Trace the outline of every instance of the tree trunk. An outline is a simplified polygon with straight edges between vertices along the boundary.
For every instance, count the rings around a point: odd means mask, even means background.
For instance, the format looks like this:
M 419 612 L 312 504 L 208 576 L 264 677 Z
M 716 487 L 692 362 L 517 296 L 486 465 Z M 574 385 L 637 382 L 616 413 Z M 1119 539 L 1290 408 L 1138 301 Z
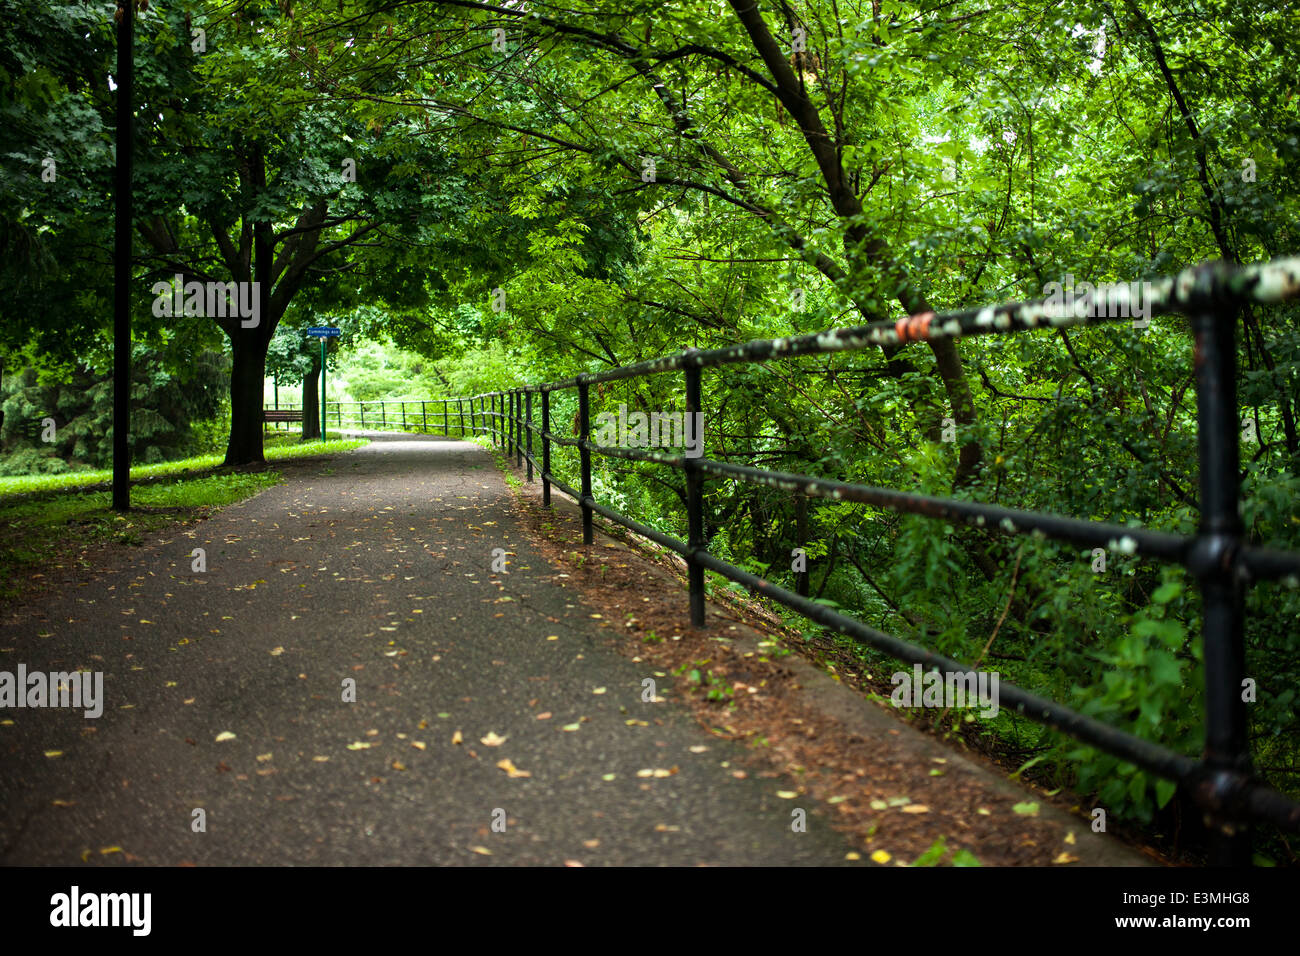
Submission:
M 243 327 L 241 319 L 229 324 L 226 330 L 232 344 L 233 362 L 231 377 L 231 429 L 225 462 L 229 466 L 265 463 L 263 447 L 265 372 L 267 351 L 279 317 L 271 315 L 272 233 L 270 221 L 258 221 L 253 224 L 255 278 L 257 282 L 257 324 L 248 328 Z M 262 177 L 259 187 L 265 188 L 264 171 L 259 164 L 255 167 Z
M 261 336 L 237 333 L 232 338 L 233 359 L 230 382 L 231 398 L 231 423 L 225 465 L 232 466 L 264 462 L 263 445 L 263 411 L 265 368 L 267 343 Z
M 321 368 L 318 348 L 314 353 L 312 363 L 312 371 L 303 378 L 302 406 L 303 410 L 302 441 L 313 440 L 321 438 L 320 429 L 319 383 Z

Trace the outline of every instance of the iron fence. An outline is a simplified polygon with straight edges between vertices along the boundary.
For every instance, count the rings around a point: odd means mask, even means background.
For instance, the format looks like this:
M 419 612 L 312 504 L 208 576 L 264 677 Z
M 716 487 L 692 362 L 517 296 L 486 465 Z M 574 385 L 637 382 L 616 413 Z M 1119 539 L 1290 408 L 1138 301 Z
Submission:
M 392 430 L 463 437 L 471 437 L 486 432 L 486 424 L 472 409 L 466 410 L 466 399 L 447 398 L 416 400 L 380 400 L 353 402 L 330 401 L 326 403 L 326 424 L 341 427 L 356 427 L 363 430 Z M 301 407 L 280 405 L 280 409 L 298 409 Z
M 1188 757 L 1003 681 L 997 687 L 998 704 L 1183 786 L 1211 826 L 1211 860 L 1223 866 L 1251 862 L 1250 822 L 1264 821 L 1300 833 L 1300 805 L 1267 785 L 1252 771 L 1243 683 L 1245 677 L 1244 594 L 1257 581 L 1275 580 L 1300 587 L 1300 552 L 1264 548 L 1247 541 L 1242 524 L 1235 341 L 1238 310 L 1246 303 L 1275 303 L 1300 297 L 1300 257 L 1251 266 L 1211 263 L 1147 284 L 1144 315 L 1179 314 L 1188 317 L 1193 334 L 1197 405 L 1200 519 L 1197 534 L 1183 535 L 900 491 L 675 454 L 598 445 L 591 441 L 590 386 L 677 371 L 685 376 L 686 414 L 702 413 L 701 372 L 727 365 L 932 340 L 1127 321 L 1135 304 L 1129 283 L 1100 286 L 1092 297 L 1075 302 L 1016 302 L 939 314 L 930 313 L 809 335 L 756 341 L 721 349 L 684 351 L 648 361 L 555 382 L 466 397 L 456 401 L 461 435 L 485 431 L 532 477 L 539 470 L 547 507 L 553 486 L 578 501 L 585 543 L 593 542 L 593 515 L 600 515 L 679 554 L 687 563 L 691 620 L 697 628 L 705 625 L 705 570 L 712 571 L 899 660 L 947 675 L 969 673 L 970 668 L 917 644 L 877 630 L 716 557 L 705 547 L 703 489 L 707 479 L 726 479 L 776 487 L 811 497 L 864 503 L 886 510 L 963 523 L 1010 536 L 1027 534 L 1085 547 L 1101 547 L 1187 568 L 1202 594 L 1205 749 L 1199 758 Z M 600 503 L 592 495 L 592 455 L 659 464 L 685 473 L 688 539 L 683 542 Z M 551 431 L 551 395 L 568 389 L 578 392 L 578 438 L 566 438 Z M 577 490 L 552 473 L 551 444 L 579 449 L 579 486 Z M 533 454 L 534 434 L 541 438 L 541 462 Z M 540 405 L 541 426 L 534 424 L 534 397 Z

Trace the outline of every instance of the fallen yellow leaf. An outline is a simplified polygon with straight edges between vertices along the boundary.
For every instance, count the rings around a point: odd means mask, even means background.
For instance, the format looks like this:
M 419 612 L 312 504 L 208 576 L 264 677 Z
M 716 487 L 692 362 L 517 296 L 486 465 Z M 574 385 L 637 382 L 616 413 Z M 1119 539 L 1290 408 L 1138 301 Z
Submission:
M 508 776 L 512 778 L 521 777 L 530 777 L 532 773 L 520 770 L 508 759 L 503 759 L 497 763 L 498 768 L 506 772 Z

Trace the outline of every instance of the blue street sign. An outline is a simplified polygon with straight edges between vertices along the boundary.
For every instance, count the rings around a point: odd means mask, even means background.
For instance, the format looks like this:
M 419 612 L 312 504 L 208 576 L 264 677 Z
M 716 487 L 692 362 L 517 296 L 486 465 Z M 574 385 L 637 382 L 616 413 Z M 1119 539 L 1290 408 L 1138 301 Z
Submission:
M 324 337 L 337 337 L 341 335 L 341 330 L 336 327 L 309 327 L 306 331 L 307 336 Z

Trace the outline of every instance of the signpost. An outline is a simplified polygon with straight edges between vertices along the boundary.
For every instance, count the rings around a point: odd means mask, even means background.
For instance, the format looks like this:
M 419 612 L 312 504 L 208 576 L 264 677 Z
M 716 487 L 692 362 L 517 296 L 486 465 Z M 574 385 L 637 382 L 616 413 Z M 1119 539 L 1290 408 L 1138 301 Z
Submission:
M 307 328 L 306 335 L 316 337 L 320 340 L 321 368 L 320 430 L 321 442 L 326 440 L 326 339 L 341 336 L 341 331 L 338 327 L 316 326 Z

